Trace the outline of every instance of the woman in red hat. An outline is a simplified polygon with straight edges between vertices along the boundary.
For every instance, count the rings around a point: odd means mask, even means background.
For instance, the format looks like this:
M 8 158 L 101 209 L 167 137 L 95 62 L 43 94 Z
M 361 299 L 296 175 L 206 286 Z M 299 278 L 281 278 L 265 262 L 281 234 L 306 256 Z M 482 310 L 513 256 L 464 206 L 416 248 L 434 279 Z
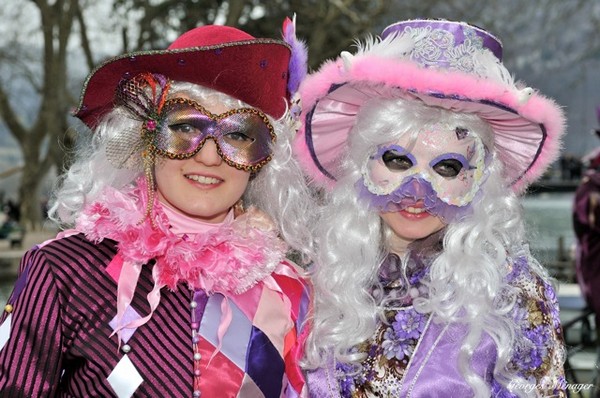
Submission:
M 86 81 L 76 116 L 94 131 L 90 141 L 80 147 L 77 159 L 62 179 L 51 206 L 50 218 L 68 228 L 56 238 L 28 251 L 21 262 L 19 279 L 5 309 L 0 328 L 0 396 L 173 397 L 295 397 L 305 394 L 303 378 L 297 366 L 302 322 L 307 311 L 308 293 L 302 272 L 285 257 L 291 247 L 308 254 L 310 238 L 305 224 L 308 202 L 302 174 L 291 156 L 290 138 L 295 132 L 295 122 L 290 96 L 297 88 L 305 58 L 304 46 L 295 40 L 293 23 L 285 25 L 286 41 L 255 38 L 232 27 L 204 26 L 183 34 L 166 50 L 127 54 L 110 60 L 92 72 Z
M 322 218 L 317 225 L 315 239 L 319 246 L 311 278 L 315 289 L 314 312 L 306 348 L 307 381 L 311 397 L 469 397 L 564 396 L 563 349 L 555 291 L 545 270 L 530 254 L 524 242 L 523 222 L 518 196 L 556 157 L 565 125 L 560 107 L 529 88 L 516 84 L 501 62 L 501 43 L 489 33 L 466 23 L 431 20 L 402 21 L 386 28 L 381 37 L 362 44 L 354 55 L 346 52 L 303 81 L 300 91 L 303 104 L 302 128 L 296 142 L 296 152 L 311 178 L 326 191 Z

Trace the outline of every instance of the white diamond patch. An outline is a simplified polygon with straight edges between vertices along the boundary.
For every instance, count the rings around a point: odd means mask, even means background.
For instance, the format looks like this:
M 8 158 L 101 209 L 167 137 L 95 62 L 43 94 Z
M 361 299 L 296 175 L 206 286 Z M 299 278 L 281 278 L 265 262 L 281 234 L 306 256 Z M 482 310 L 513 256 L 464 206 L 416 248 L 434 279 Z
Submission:
M 11 322 L 12 314 L 9 314 L 5 320 L 0 327 L 0 349 L 1 351 L 9 339 L 10 338 Z
M 127 355 L 125 354 L 110 374 L 107 379 L 109 383 L 119 398 L 130 398 L 143 381 L 143 379 Z

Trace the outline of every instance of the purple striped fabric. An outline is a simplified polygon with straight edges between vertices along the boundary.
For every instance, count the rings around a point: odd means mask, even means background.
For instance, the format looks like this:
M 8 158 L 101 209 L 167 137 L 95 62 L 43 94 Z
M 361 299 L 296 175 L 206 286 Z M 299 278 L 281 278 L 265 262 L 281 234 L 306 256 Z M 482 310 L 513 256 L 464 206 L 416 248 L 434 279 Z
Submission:
M 29 261 L 28 282 L 19 296 L 10 298 L 8 302 L 13 305 L 11 337 L 0 353 L 0 397 L 114 397 L 115 393 L 106 379 L 124 354 L 118 348 L 116 336 L 108 337 L 113 331 L 108 322 L 116 315 L 116 283 L 105 270 L 117 251 L 115 241 L 105 240 L 99 244 L 92 244 L 80 234 L 54 241 L 39 249 L 28 252 L 21 262 L 21 271 Z M 144 381 L 135 392 L 136 397 L 192 397 L 193 367 L 192 334 L 190 324 L 190 303 L 194 292 L 179 284 L 176 291 L 162 290 L 160 304 L 149 322 L 136 330 L 134 337 L 128 341 L 131 351 L 127 354 Z M 140 314 L 148 314 L 149 306 L 146 297 L 153 285 L 150 266 L 144 266 L 131 306 Z M 202 376 L 211 377 L 210 367 Z M 214 373 L 212 377 L 223 377 Z M 6 318 L 6 312 L 0 322 Z

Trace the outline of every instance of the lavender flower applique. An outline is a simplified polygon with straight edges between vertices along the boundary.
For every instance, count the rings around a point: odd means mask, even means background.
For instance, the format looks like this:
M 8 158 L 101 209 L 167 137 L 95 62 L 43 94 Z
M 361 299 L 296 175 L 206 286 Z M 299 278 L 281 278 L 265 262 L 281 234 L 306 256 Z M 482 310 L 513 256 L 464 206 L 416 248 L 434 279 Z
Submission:
M 383 353 L 388 360 L 394 358 L 398 360 L 402 360 L 411 356 L 414 350 L 417 341 L 424 329 L 426 324 L 426 317 L 412 308 L 402 311 L 398 311 L 391 326 L 384 332 L 382 345 Z

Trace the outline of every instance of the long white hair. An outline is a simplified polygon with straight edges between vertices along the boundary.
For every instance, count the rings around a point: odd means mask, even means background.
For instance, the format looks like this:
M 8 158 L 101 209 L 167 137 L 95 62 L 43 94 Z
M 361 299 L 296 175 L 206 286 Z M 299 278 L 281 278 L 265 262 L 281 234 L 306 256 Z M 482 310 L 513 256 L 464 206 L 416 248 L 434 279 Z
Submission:
M 393 233 L 382 221 L 379 215 L 357 196 L 355 185 L 361 177 L 361 167 L 368 156 L 376 151 L 379 145 L 395 141 L 406 134 L 410 134 L 443 121 L 466 128 L 480 137 L 488 149 L 493 147 L 493 137 L 490 126 L 476 115 L 456 113 L 443 109 L 401 99 L 373 99 L 364 105 L 350 134 L 349 149 L 341 164 L 343 176 L 327 196 L 315 234 L 318 244 L 315 267 L 311 270 L 315 292 L 313 328 L 307 340 L 305 366 L 310 369 L 323 366 L 328 355 L 332 353 L 337 361 L 358 363 L 363 357 L 350 349 L 373 336 L 379 317 L 383 317 L 384 303 L 377 302 L 369 292 L 376 285 L 379 265 L 389 251 L 388 240 Z M 443 248 L 435 254 L 430 270 L 430 281 L 425 282 L 429 290 L 428 296 L 415 299 L 413 303 L 418 312 L 431 314 L 436 320 L 444 322 L 460 321 L 469 324 L 469 331 L 462 343 L 459 359 L 459 368 L 477 396 L 490 396 L 490 388 L 470 367 L 471 357 L 485 332 L 496 342 L 498 357 L 493 376 L 504 386 L 517 377 L 507 368 L 518 334 L 517 324 L 506 314 L 515 305 L 516 293 L 505 281 L 507 255 L 525 239 L 520 203 L 502 177 L 502 164 L 491 149 L 487 178 L 481 187 L 482 193 L 473 204 L 473 214 L 461 221 L 449 224 L 443 232 Z M 532 265 L 532 271 L 545 278 L 545 271 L 537 263 Z
M 117 140 L 126 146 L 135 141 L 141 130 L 141 122 L 132 119 L 123 108 L 116 107 L 102 119 L 92 134 L 78 142 L 74 163 L 60 178 L 50 203 L 49 218 L 62 227 L 73 226 L 83 207 L 97 199 L 104 188 L 110 186 L 119 189 L 134 183 L 143 172 L 140 168 L 117 167 L 109 159 L 106 152 L 111 150 L 109 144 Z M 300 167 L 292 156 L 291 140 L 295 132 L 292 118 L 287 114 L 279 120 L 271 120 L 277 135 L 276 141 L 273 145 L 273 159 L 266 165 L 251 179 L 244 195 L 244 205 L 253 205 L 270 216 L 277 225 L 284 240 L 294 249 L 304 255 L 304 259 L 309 258 L 312 248 L 309 216 L 314 213 L 311 209 L 311 195 L 306 185 Z M 171 98 L 183 95 L 207 105 L 220 103 L 230 109 L 250 106 L 243 102 L 218 91 L 190 83 L 182 82 L 173 82 L 169 96 Z

